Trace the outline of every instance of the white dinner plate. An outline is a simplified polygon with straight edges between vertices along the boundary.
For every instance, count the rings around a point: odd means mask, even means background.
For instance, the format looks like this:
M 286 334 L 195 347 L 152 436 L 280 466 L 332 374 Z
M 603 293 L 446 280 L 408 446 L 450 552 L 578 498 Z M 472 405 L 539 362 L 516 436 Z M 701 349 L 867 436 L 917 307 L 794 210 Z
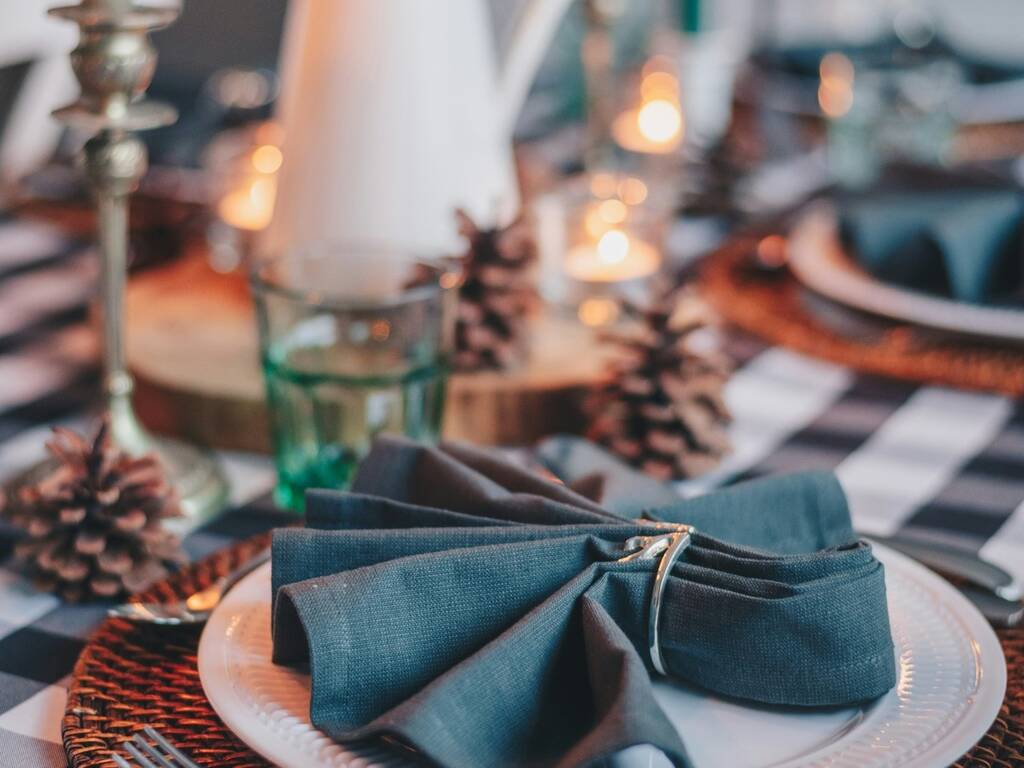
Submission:
M 873 768 L 884 766 L 943 768 L 967 751 L 989 729 L 1003 701 L 1006 678 L 1005 660 L 995 634 L 974 607 L 946 582 L 910 559 L 877 544 L 876 555 L 885 564 L 890 616 L 898 668 L 898 683 L 890 693 L 864 706 L 825 710 L 762 707 L 723 699 L 681 684 L 656 683 L 656 696 L 680 733 L 696 766 Z M 226 725 L 254 750 L 284 768 L 319 768 L 374 765 L 374 754 L 355 753 L 336 744 L 311 725 L 308 714 L 310 677 L 271 663 L 270 610 L 270 564 L 257 569 L 231 591 L 214 612 L 202 636 L 198 654 L 199 672 L 206 695 Z M 669 765 L 665 757 L 646 746 L 625 752 L 619 761 L 630 766 Z
M 1024 310 L 978 305 L 930 295 L 880 281 L 861 269 L 846 252 L 838 236 L 837 214 L 830 204 L 820 203 L 810 207 L 794 226 L 789 239 L 789 265 L 797 279 L 812 290 L 832 300 L 850 307 L 892 319 L 942 330 L 1024 344 Z

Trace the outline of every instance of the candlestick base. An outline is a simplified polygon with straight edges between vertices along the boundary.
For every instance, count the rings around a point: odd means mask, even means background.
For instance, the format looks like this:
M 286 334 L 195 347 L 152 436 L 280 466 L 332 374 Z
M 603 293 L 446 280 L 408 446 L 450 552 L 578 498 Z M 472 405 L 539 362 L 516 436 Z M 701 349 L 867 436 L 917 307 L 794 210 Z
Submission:
M 164 438 L 153 438 L 152 448 L 167 468 L 168 478 L 178 492 L 184 517 L 167 521 L 165 526 L 180 533 L 190 530 L 205 522 L 224 508 L 228 500 L 228 484 L 219 464 L 210 453 L 184 443 Z
M 210 518 L 225 506 L 228 496 L 228 484 L 216 459 L 208 452 L 175 440 L 153 436 L 139 422 L 132 408 L 128 392 L 112 395 L 109 402 L 112 435 L 116 444 L 131 455 L 156 454 L 163 465 L 169 482 L 178 493 L 184 517 L 173 521 L 168 521 L 168 527 L 182 532 L 190 529 Z
M 168 519 L 164 524 L 170 530 L 182 536 L 205 522 L 222 509 L 227 504 L 229 487 L 220 465 L 211 453 L 175 440 L 153 436 L 140 425 L 130 408 L 127 412 L 114 400 L 111 404 L 111 429 L 115 442 L 124 450 L 133 455 L 154 454 L 158 456 L 165 470 L 168 482 L 178 491 L 183 517 Z M 51 474 L 59 466 L 53 458 L 46 458 L 31 466 L 4 483 L 3 492 L 8 498 L 14 498 L 22 487 L 37 484 Z

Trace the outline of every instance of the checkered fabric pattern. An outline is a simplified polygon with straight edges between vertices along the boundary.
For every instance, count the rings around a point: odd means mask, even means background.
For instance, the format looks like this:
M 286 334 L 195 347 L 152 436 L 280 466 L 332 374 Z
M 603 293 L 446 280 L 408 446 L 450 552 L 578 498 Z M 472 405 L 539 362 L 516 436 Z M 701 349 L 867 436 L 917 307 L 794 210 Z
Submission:
M 1003 397 L 879 379 L 740 337 L 728 341 L 739 368 L 727 386 L 726 398 L 734 413 L 733 454 L 717 472 L 679 486 L 684 495 L 698 494 L 736 479 L 799 469 L 834 469 L 847 490 L 856 527 L 867 534 L 904 536 L 945 543 L 980 554 L 1024 579 L 1024 406 Z M 98 393 L 97 343 L 86 323 L 86 303 L 95 269 L 86 245 L 69 240 L 47 225 L 8 218 L 0 221 L 0 481 L 39 460 L 49 425 L 60 423 L 83 429 Z M 65 701 L 67 678 L 88 633 L 103 619 L 103 605 L 72 606 L 37 591 L 9 566 L 15 531 L 0 526 L 0 766 L 64 766 L 59 727 Z M 244 503 L 265 495 L 273 483 L 273 469 L 265 457 L 220 454 L 233 486 L 233 509 L 188 535 L 185 548 L 196 558 L 285 520 L 266 505 L 246 508 Z

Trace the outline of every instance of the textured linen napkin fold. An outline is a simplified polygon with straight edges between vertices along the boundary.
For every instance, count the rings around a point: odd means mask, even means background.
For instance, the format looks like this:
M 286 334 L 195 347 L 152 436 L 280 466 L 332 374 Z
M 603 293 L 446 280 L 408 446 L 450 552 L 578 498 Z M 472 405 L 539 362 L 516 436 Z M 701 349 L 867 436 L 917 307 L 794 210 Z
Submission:
M 388 735 L 406 742 L 445 766 L 573 766 L 594 764 L 633 744 L 653 744 L 677 766 L 690 766 L 683 743 L 652 695 L 646 621 L 657 561 L 620 561 L 627 537 L 666 533 L 654 520 L 688 522 L 698 529 L 668 580 L 660 626 L 662 652 L 671 677 L 730 696 L 771 704 L 822 706 L 850 704 L 880 696 L 895 683 L 895 666 L 887 614 L 882 567 L 851 531 L 843 493 L 830 475 L 812 474 L 749 483 L 718 494 L 643 510 L 651 522 L 627 518 L 489 452 L 460 445 L 427 448 L 398 438 L 383 438 L 360 467 L 352 493 L 311 492 L 307 500 L 307 528 L 276 530 L 273 543 L 274 655 L 276 663 L 309 664 L 312 681 L 311 718 L 316 726 L 338 741 Z
M 840 217 L 840 234 L 864 269 L 882 280 L 972 303 L 1020 303 L 1024 298 L 1020 293 L 1024 276 L 1024 242 L 1021 231 L 1024 220 L 1024 197 L 1018 190 L 996 189 L 887 192 L 850 201 L 843 205 Z

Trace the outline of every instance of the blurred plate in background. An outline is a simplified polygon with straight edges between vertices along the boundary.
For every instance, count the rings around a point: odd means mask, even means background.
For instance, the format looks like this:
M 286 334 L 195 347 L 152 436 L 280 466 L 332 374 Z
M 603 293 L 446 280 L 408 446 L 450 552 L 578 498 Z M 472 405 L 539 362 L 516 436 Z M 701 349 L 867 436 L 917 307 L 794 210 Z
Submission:
M 789 265 L 796 278 L 811 290 L 845 306 L 900 321 L 946 331 L 1002 341 L 1024 344 L 1024 310 L 971 304 L 925 294 L 880 281 L 865 272 L 845 250 L 838 233 L 838 219 L 834 208 L 825 202 L 810 207 L 794 226 L 789 240 Z

